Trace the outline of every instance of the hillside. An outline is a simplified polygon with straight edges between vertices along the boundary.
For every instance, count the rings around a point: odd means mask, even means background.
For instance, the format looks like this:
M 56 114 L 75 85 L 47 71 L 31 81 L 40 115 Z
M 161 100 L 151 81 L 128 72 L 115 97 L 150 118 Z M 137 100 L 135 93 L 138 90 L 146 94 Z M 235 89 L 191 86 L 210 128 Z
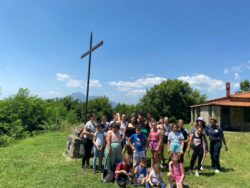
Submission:
M 55 132 L 53 133 L 49 133 L 22 140 L 6 148 L 0 148 L 0 187 L 72 187 L 110 187 L 116 187 L 115 184 L 102 184 L 100 181 L 100 174 L 93 175 L 91 170 L 83 174 L 81 172 L 80 166 L 81 160 L 69 160 L 65 158 L 64 153 L 66 146 L 66 138 L 68 134 L 67 132 Z M 198 188 L 203 187 L 229 187 L 233 188 L 240 187 L 250 187 L 250 167 L 247 162 L 249 159 L 248 151 L 250 150 L 250 133 L 225 133 L 229 146 L 229 150 L 226 154 L 223 147 L 221 158 L 221 163 L 224 171 L 216 176 L 211 170 L 205 170 L 198 178 L 193 175 L 187 176 L 185 182 L 186 187 Z M 210 163 L 209 156 L 208 156 L 204 165 L 206 168 Z M 186 162 L 190 161 L 190 157 L 186 155 Z M 166 172 L 164 172 L 165 180 L 166 182 Z M 185 163 L 185 167 L 187 167 L 188 163 Z

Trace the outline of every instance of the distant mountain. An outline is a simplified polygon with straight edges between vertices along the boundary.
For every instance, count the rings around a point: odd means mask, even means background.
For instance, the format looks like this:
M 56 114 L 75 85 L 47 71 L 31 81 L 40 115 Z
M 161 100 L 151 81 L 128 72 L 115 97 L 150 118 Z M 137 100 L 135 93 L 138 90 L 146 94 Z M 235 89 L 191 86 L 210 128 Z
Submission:
M 86 99 L 86 95 L 82 94 L 84 93 L 79 92 L 75 92 L 69 95 L 70 96 L 74 99 L 76 99 L 74 100 L 78 99 L 82 101 L 85 101 Z M 116 105 L 119 104 L 113 101 L 109 100 L 110 103 L 112 107 L 118 106 Z M 99 97 L 102 97 L 100 96 L 89 96 L 89 100 L 95 99 Z

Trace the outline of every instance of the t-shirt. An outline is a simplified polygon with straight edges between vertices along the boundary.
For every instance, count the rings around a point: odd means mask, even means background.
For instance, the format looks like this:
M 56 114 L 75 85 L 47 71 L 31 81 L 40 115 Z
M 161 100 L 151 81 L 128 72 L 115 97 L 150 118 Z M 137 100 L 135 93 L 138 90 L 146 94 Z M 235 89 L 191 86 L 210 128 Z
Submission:
M 119 128 L 120 135 L 123 135 L 123 133 L 125 130 L 128 123 L 129 122 L 121 122 L 120 129 Z
M 86 128 L 88 132 L 93 133 L 97 132 L 96 131 L 96 126 L 98 125 L 94 122 L 88 121 L 85 126 L 85 128 Z M 87 135 L 87 138 L 91 140 L 93 140 L 93 135 Z
M 164 136 L 168 136 L 171 131 L 171 125 L 169 124 L 163 124 L 164 130 Z
M 145 166 L 142 170 L 139 164 L 137 167 L 137 171 L 136 178 L 142 178 L 146 177 L 147 173 L 147 169 Z
M 104 141 L 105 135 L 103 132 L 97 132 L 95 133 L 96 139 L 96 144 L 99 145 L 103 146 L 104 145 Z
M 171 132 L 168 137 L 168 139 L 170 142 L 171 143 L 176 143 L 181 144 L 181 141 L 185 139 L 184 138 L 183 134 L 179 131 L 175 132 Z
M 184 140 L 187 140 L 189 135 L 189 131 L 188 133 L 187 129 L 183 128 L 179 130 L 181 131 L 180 132 L 183 134 Z
M 203 135 L 202 134 L 198 136 L 194 133 L 192 135 L 192 140 L 191 141 L 193 144 L 195 148 L 200 147 L 202 147 L 202 143 L 203 143 L 202 139 Z
M 127 165 L 123 162 L 122 162 L 118 163 L 118 165 L 116 167 L 115 172 L 118 171 L 125 170 L 128 174 L 130 171 L 130 165 Z M 116 173 L 115 177 L 117 178 L 118 176 Z
M 151 180 L 153 184 L 157 184 L 160 183 L 160 178 L 162 177 L 162 173 L 160 171 L 157 175 L 154 170 L 151 170 L 150 173 Z
M 211 126 L 209 126 L 206 130 L 206 132 L 210 139 L 210 141 L 221 141 L 224 135 L 223 130 L 219 127 L 214 128 Z
M 144 146 L 145 148 L 146 142 L 146 137 L 142 134 L 136 135 L 138 134 L 132 134 L 134 135 L 130 136 L 130 141 L 133 146 L 134 146 L 136 151 L 138 152 L 143 151 Z

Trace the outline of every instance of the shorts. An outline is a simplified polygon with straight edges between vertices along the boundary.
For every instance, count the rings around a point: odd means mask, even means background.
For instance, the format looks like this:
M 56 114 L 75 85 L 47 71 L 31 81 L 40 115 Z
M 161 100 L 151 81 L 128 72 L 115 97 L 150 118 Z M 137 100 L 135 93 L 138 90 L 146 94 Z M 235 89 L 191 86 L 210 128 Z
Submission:
M 167 144 L 168 140 L 168 136 L 164 135 L 163 136 L 163 143 L 166 144 Z
M 179 183 L 181 179 L 182 176 L 174 175 L 173 178 L 176 183 Z
M 150 150 L 156 151 L 156 149 L 158 146 L 158 141 L 151 141 L 150 140 L 149 145 Z
M 141 158 L 145 158 L 145 151 L 133 151 L 133 163 L 135 164 L 139 163 L 138 162 Z
M 180 153 L 181 149 L 181 145 L 178 143 L 170 143 L 170 152 L 172 153 L 176 153 L 174 152 Z

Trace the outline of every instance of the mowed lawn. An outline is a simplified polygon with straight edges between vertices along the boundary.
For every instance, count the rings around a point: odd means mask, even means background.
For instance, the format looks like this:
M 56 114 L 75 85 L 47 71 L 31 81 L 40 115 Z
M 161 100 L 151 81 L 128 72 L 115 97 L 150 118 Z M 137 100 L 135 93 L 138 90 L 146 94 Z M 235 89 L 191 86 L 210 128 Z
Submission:
M 64 155 L 66 144 L 66 139 L 69 132 L 55 132 L 53 133 L 48 133 L 23 140 L 8 147 L 0 148 L 0 187 L 67 187 L 104 187 L 116 187 L 115 183 L 105 184 L 101 183 L 100 177 L 100 173 L 93 175 L 91 169 L 83 174 L 80 168 L 81 160 L 68 160 Z M 185 183 L 185 187 L 192 187 L 196 188 L 203 187 L 221 187 L 229 188 L 240 187 L 250 187 L 250 153 L 250 133 L 236 133 L 226 132 L 225 135 L 229 147 L 229 151 L 225 152 L 224 147 L 222 148 L 221 159 L 221 164 L 223 168 L 223 172 L 219 174 L 214 174 L 212 170 L 209 169 L 210 163 L 210 158 L 208 154 L 204 165 L 206 169 L 201 173 L 200 177 L 196 177 L 193 175 L 186 176 Z M 186 153 L 185 160 L 185 168 L 187 168 L 190 158 Z M 165 182 L 167 182 L 166 172 L 163 171 Z

